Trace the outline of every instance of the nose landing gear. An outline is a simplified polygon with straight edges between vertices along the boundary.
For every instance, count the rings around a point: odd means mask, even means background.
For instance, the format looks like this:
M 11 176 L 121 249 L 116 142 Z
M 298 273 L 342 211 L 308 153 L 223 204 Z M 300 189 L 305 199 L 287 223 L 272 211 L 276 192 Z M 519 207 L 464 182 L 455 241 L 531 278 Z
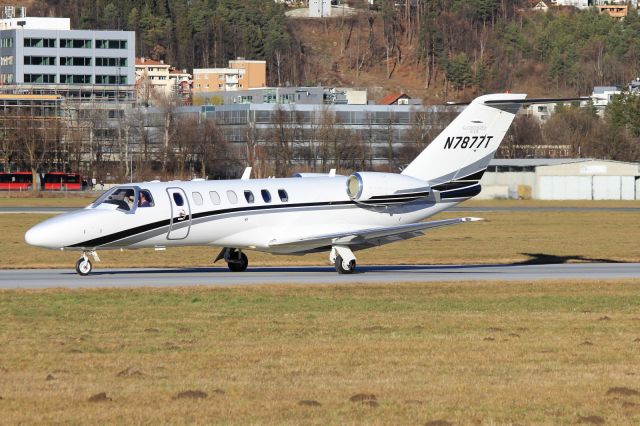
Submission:
M 84 276 L 88 275 L 91 271 L 92 269 L 92 265 L 91 261 L 87 258 L 83 256 L 76 262 L 76 266 L 75 267 L 76 271 L 79 275 Z
M 81 276 L 85 276 L 89 275 L 92 270 L 92 264 L 88 257 L 90 254 L 94 259 L 96 261 L 100 261 L 96 251 L 94 250 L 92 251 L 83 251 L 82 256 L 76 263 L 75 268 L 76 272 Z

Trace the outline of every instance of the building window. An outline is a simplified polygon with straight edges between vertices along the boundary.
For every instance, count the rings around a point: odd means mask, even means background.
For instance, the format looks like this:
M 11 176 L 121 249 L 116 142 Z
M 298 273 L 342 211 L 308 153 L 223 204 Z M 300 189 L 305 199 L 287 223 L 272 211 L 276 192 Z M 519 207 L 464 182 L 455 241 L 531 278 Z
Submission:
M 24 47 L 47 48 L 56 48 L 56 39 L 40 38 L 24 38 Z
M 10 84 L 14 83 L 14 74 L 0 74 L 0 84 Z
M 33 83 L 42 84 L 51 83 L 55 83 L 55 74 L 24 74 L 24 82 L 27 83 Z
M 13 38 L 9 38 L 1 38 L 0 41 L 0 48 L 8 48 L 13 47 Z
M 89 75 L 62 75 L 60 76 L 61 80 L 61 83 L 68 84 L 90 84 L 91 82 L 91 76 Z
M 60 47 L 63 48 L 72 48 L 76 49 L 83 48 L 92 48 L 92 40 L 82 39 L 60 39 Z
M 95 76 L 96 82 L 95 84 L 107 84 L 111 85 L 118 84 L 127 84 L 127 76 L 105 75 L 97 75 Z
M 11 56 L 2 56 L 0 59 L 0 66 L 9 66 L 13 65 L 14 61 L 14 57 L 10 55 Z
M 96 57 L 96 66 L 107 67 L 126 67 L 127 65 L 127 58 L 112 58 Z
M 108 110 L 108 118 L 112 119 L 121 118 L 119 119 L 124 118 L 124 111 L 122 110 Z
M 29 56 L 25 56 L 24 59 L 24 65 L 30 65 L 49 66 L 56 65 L 56 57 Z
M 91 75 L 61 74 L 60 77 L 60 84 L 91 84 Z
M 93 58 L 87 57 L 61 57 L 60 60 L 60 65 L 63 66 L 91 66 L 91 59 Z
M 101 49 L 127 49 L 127 41 L 125 40 L 96 40 L 96 48 Z

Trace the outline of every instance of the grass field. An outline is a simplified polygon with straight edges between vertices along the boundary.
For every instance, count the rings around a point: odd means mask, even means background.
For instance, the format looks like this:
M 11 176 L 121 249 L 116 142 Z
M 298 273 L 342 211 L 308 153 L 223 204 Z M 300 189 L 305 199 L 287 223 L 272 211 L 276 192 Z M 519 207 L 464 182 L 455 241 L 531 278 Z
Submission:
M 596 260 L 611 261 L 640 261 L 640 228 L 637 224 L 639 215 L 634 211 L 498 211 L 470 213 L 482 217 L 487 221 L 470 223 L 431 231 L 419 238 L 363 251 L 357 253 L 359 264 L 414 264 L 534 262 L 553 263 Z M 0 227 L 4 232 L 4 237 L 0 242 L 0 268 L 54 267 L 71 269 L 78 257 L 78 253 L 53 251 L 26 246 L 23 235 L 29 227 L 45 219 L 48 215 L 36 214 L 1 214 Z M 148 250 L 124 251 L 100 251 L 102 262 L 95 264 L 95 268 L 112 267 L 182 267 L 209 266 L 220 249 L 216 248 L 197 247 L 193 248 L 169 248 L 163 252 Z M 248 251 L 250 265 L 322 265 L 328 263 L 328 253 L 303 256 L 276 256 Z M 464 216 L 469 213 L 450 212 L 437 215 L 434 219 Z
M 439 420 L 457 424 L 638 424 L 640 420 L 640 321 L 638 282 L 463 283 L 320 286 L 279 286 L 187 289 L 0 291 L 0 396 L 1 424 L 60 423 L 113 424 L 219 423 L 224 424 L 421 424 Z

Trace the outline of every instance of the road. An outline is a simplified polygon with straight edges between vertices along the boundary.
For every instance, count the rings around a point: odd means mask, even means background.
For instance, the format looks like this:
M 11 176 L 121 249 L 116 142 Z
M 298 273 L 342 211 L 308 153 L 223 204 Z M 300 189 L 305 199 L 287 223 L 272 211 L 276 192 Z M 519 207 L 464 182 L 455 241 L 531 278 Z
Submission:
M 199 285 L 218 286 L 272 284 L 329 284 L 458 281 L 476 280 L 485 281 L 507 280 L 511 281 L 555 279 L 561 280 L 626 279 L 640 279 L 640 263 L 574 263 L 570 264 L 535 265 L 516 264 L 512 265 L 469 265 L 359 266 L 357 273 L 350 275 L 337 275 L 333 267 L 254 267 L 243 273 L 232 273 L 221 267 L 149 269 L 105 269 L 95 268 L 91 276 L 81 277 L 72 270 L 43 269 L 37 270 L 0 270 L 0 289 L 82 288 L 123 288 L 191 286 Z

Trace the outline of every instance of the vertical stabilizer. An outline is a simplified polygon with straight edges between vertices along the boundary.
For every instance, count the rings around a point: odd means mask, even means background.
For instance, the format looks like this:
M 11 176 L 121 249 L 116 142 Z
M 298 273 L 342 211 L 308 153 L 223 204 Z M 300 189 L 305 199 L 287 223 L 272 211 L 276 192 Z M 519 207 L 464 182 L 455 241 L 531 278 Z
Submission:
M 476 185 L 502 141 L 526 95 L 522 94 L 494 94 L 478 97 L 443 130 L 404 170 L 402 174 L 428 181 L 433 189 L 450 190 L 458 188 L 465 182 L 475 181 Z M 438 186 L 453 181 L 460 181 L 458 185 Z

